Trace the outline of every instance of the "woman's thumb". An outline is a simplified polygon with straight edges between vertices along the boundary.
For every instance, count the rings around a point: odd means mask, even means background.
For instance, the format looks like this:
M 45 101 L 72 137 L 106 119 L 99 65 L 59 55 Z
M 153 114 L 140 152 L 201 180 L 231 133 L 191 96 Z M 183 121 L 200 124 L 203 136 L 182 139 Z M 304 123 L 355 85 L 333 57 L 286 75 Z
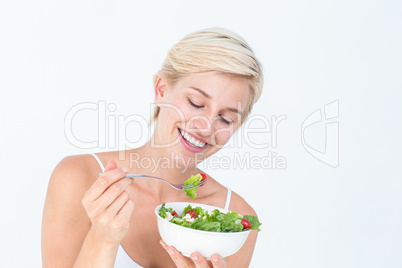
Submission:
M 109 160 L 105 168 L 105 172 L 106 172 L 110 170 L 115 169 L 117 168 L 117 164 L 112 160 Z

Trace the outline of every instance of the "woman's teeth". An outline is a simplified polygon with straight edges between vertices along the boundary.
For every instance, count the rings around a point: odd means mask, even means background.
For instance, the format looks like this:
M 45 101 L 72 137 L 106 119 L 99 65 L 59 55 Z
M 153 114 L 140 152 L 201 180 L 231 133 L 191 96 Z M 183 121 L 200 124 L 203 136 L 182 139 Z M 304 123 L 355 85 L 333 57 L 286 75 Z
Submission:
M 207 143 L 200 142 L 202 141 L 197 140 L 193 137 L 187 133 L 181 130 L 180 131 L 180 132 L 183 137 L 187 142 L 196 147 L 202 148 Z

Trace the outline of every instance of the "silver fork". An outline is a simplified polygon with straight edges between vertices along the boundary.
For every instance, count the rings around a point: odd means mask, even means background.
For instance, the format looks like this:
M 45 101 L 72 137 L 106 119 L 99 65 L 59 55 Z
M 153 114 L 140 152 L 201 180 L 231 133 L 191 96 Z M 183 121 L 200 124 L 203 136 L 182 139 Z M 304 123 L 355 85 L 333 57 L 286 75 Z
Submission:
M 207 181 L 207 179 L 201 181 L 198 185 L 190 184 L 187 185 L 183 184 L 173 184 L 163 179 L 156 177 L 146 175 L 138 174 L 128 174 L 124 177 L 131 178 L 146 178 L 159 180 L 164 182 L 168 184 L 177 190 L 189 190 L 200 187 L 206 183 Z M 99 173 L 99 175 L 102 175 L 104 173 Z

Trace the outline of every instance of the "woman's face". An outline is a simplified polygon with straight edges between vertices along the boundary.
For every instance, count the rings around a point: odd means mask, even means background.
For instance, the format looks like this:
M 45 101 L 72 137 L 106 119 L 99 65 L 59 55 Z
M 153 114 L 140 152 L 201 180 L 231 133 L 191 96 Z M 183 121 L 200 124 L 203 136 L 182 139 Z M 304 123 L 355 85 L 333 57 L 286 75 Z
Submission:
M 158 135 L 157 140 L 158 146 L 163 147 L 173 153 L 179 162 L 182 161 L 185 166 L 195 165 L 218 151 L 227 142 L 237 129 L 240 122 L 242 113 L 247 103 L 249 94 L 249 87 L 246 79 L 242 77 L 214 72 L 205 72 L 186 75 L 172 85 L 160 78 L 156 86 L 156 102 L 160 109 L 156 131 Z

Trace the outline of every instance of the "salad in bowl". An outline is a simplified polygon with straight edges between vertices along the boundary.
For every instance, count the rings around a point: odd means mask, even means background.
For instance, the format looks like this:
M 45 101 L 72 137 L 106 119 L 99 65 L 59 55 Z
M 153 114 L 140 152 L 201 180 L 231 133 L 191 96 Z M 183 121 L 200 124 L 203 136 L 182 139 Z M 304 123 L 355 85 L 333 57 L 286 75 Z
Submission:
M 185 256 L 189 257 L 191 253 L 198 252 L 207 259 L 214 254 L 218 254 L 224 258 L 237 252 L 242 246 L 246 240 L 251 230 L 260 231 L 260 223 L 255 215 L 241 215 L 234 211 L 230 211 L 217 207 L 202 204 L 182 202 L 173 202 L 171 203 L 163 203 L 155 208 L 155 212 L 160 235 L 167 245 L 173 246 Z

